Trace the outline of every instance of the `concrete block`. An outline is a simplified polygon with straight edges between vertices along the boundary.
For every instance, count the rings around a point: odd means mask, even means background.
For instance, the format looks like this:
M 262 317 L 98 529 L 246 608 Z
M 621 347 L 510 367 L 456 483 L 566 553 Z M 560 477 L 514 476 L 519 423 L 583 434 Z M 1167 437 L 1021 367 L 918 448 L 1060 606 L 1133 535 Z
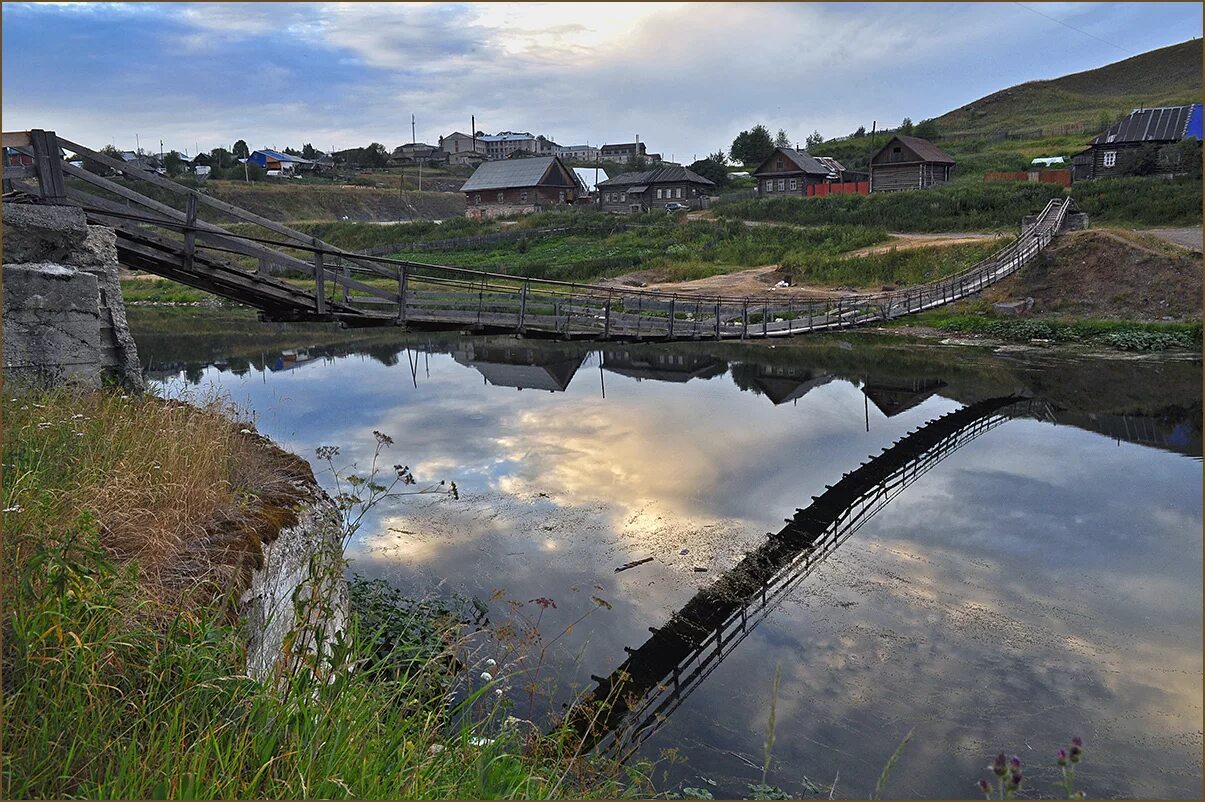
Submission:
M 84 213 L 81 209 L 74 207 L 8 203 L 3 203 L 3 262 L 9 263 L 61 262 L 82 245 L 89 235 Z
M 6 379 L 56 384 L 64 382 L 99 387 L 101 374 L 99 295 L 97 277 L 70 267 L 51 263 L 5 264 L 3 268 L 3 353 Z

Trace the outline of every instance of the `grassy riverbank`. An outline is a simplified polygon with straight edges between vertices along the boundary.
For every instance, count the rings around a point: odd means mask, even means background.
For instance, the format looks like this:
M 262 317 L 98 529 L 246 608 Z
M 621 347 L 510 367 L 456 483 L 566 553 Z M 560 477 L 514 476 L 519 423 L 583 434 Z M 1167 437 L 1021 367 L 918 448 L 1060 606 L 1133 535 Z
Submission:
M 245 646 L 232 603 L 265 527 L 284 525 L 292 508 L 280 501 L 283 486 L 310 474 L 308 465 L 268 447 L 248 423 L 219 401 L 197 407 L 107 391 L 14 393 L 10 388 L 4 403 L 4 581 L 8 590 L 3 624 L 4 716 L 3 790 L 5 798 L 296 798 L 617 796 L 642 787 L 636 774 L 576 757 L 570 739 L 523 737 L 515 730 L 496 732 L 485 715 L 466 716 L 441 704 L 449 667 L 447 641 L 457 630 L 444 619 L 392 617 L 390 627 L 368 630 L 356 622 L 346 643 L 336 644 L 334 660 L 345 669 L 319 683 L 305 670 L 272 685 L 245 677 Z
M 1202 345 L 1202 324 L 1198 322 L 1149 322 L 1120 320 L 1060 319 L 1036 319 L 1020 317 L 993 317 L 988 315 L 931 311 L 897 321 L 897 325 L 912 326 L 929 326 L 944 332 L 962 333 L 1011 342 L 1032 342 L 1081 343 L 1131 351 L 1159 351 L 1177 349 L 1201 351 Z

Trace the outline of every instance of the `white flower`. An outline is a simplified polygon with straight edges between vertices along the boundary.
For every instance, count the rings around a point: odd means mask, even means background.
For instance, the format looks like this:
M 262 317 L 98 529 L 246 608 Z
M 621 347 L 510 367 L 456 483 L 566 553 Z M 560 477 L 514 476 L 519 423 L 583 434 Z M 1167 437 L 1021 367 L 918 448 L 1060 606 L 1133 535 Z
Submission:
M 83 419 L 85 416 L 81 413 L 76 413 L 71 416 L 71 420 L 76 420 Z
M 493 743 L 493 739 L 482 737 L 473 737 L 469 739 L 469 743 L 471 746 L 478 747 L 487 746 Z
M 14 505 L 4 508 L 2 512 L 9 513 L 19 513 L 23 511 L 23 508 L 18 504 L 14 504 Z
M 503 694 L 503 690 L 500 688 L 496 688 L 494 692 L 496 696 L 501 697 Z
M 251 434 L 251 430 L 246 428 L 244 428 L 240 430 L 241 435 L 242 434 Z
M 485 665 L 490 668 L 494 668 L 497 664 L 496 660 L 492 658 L 488 658 L 485 662 Z
M 431 755 L 435 755 L 441 753 L 445 747 L 441 744 L 432 744 L 429 748 L 428 753 Z
M 488 672 L 482 672 L 480 676 L 480 680 L 487 682 L 491 681 L 493 679 L 492 675 Z

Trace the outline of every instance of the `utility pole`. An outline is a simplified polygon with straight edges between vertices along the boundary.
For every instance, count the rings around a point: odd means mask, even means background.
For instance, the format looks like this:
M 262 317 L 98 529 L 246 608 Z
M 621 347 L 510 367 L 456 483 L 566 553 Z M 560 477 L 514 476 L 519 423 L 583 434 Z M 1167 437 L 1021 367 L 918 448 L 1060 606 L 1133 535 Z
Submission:
M 416 144 L 415 123 L 415 117 L 412 112 L 412 144 Z

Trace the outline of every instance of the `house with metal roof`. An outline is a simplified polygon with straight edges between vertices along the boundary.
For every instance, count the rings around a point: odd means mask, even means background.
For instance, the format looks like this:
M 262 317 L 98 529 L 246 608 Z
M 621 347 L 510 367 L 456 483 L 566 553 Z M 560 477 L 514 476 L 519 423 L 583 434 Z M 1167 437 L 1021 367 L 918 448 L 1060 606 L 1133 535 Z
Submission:
M 787 147 L 777 147 L 752 173 L 758 179 L 757 192 L 760 197 L 771 197 L 779 195 L 806 195 L 808 186 L 842 179 L 844 168 L 837 160 L 827 157 L 814 157 L 806 152 Z
M 314 169 L 316 163 L 310 160 L 269 149 L 262 149 L 251 152 L 247 160 L 256 164 L 266 170 L 277 170 L 283 173 L 290 174 L 297 171 Z
M 943 185 L 950 181 L 955 163 L 954 159 L 939 148 L 926 140 L 914 136 L 895 135 L 870 159 L 869 191 L 873 193 L 927 188 Z
M 582 190 L 578 177 L 556 156 L 509 159 L 482 163 L 462 187 L 466 200 L 466 216 L 478 219 L 536 212 L 556 206 L 574 204 Z
M 603 210 L 615 213 L 629 213 L 664 209 L 668 206 L 676 205 L 696 209 L 709 208 L 710 196 L 715 187 L 715 183 L 684 167 L 672 166 L 643 171 L 624 173 L 597 184 L 599 204 Z
M 1074 180 L 1089 180 L 1094 178 L 1124 175 L 1131 172 L 1131 159 L 1126 157 L 1143 147 L 1162 148 L 1189 139 L 1202 142 L 1202 103 L 1182 106 L 1136 109 L 1092 140 L 1086 149 L 1072 158 Z M 1165 164 L 1170 173 L 1179 165 Z M 1171 154 L 1167 154 L 1160 160 L 1165 163 Z

